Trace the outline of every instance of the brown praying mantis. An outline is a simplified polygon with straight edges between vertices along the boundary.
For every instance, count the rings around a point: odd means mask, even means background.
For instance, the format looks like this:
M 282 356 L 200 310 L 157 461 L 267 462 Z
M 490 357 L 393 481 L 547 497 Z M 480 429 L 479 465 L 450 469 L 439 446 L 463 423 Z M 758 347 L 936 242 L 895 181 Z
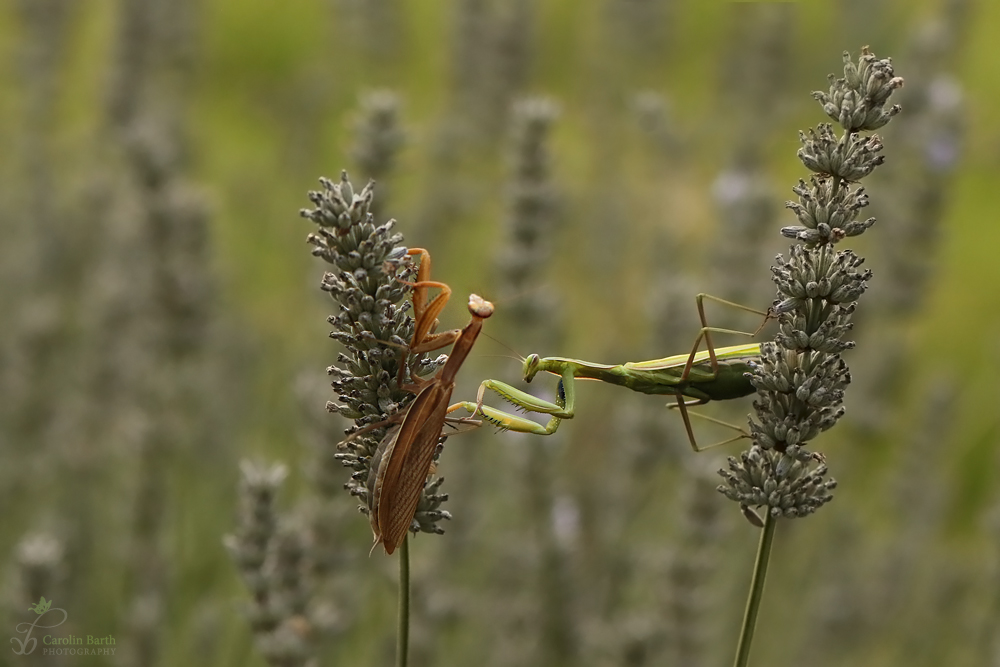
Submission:
M 483 321 L 492 315 L 494 309 L 491 303 L 474 294 L 470 295 L 468 305 L 471 319 L 464 329 L 435 333 L 438 317 L 451 295 L 451 289 L 446 284 L 430 280 L 430 255 L 424 248 L 408 249 L 409 256 L 419 255 L 421 259 L 416 282 L 411 283 L 415 323 L 413 339 L 400 364 L 399 380 L 404 376 L 406 355 L 434 350 L 453 343 L 452 351 L 443 367 L 432 378 L 424 380 L 411 373 L 412 384 L 402 385 L 417 396 L 398 417 L 390 417 L 390 421 L 401 419 L 401 423 L 389 431 L 378 447 L 373 457 L 368 480 L 368 513 L 375 540 L 373 550 L 380 542 L 390 556 L 403 541 L 414 517 L 448 413 L 462 406 L 449 406 L 458 371 L 470 352 L 482 328 Z M 433 288 L 441 289 L 440 293 L 428 302 L 427 291 Z

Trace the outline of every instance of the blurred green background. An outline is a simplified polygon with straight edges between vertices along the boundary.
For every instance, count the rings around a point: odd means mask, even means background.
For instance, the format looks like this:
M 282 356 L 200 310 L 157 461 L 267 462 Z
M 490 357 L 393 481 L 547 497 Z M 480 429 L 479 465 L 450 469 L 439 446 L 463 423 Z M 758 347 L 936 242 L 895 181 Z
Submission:
M 494 299 L 498 309 L 464 369 L 456 397 L 471 398 L 482 378 L 516 379 L 520 366 L 510 350 L 609 363 L 662 357 L 688 350 L 696 330 L 693 295 L 703 290 L 764 309 L 772 298 L 769 263 L 788 247 L 777 231 L 794 219 L 781 206 L 805 171 L 796 158 L 799 131 L 827 120 L 809 94 L 865 43 L 907 80 L 898 100 L 905 110 L 884 131 L 886 166 L 865 182 L 878 223 L 854 247 L 875 274 L 857 317 L 847 420 L 817 441 L 840 485 L 834 502 L 809 519 L 780 526 L 752 662 L 771 665 L 1000 665 L 1000 459 L 996 381 L 1000 367 L 1000 229 L 992 220 L 1000 174 L 999 4 L 968 0 L 769 3 L 681 3 L 668 0 L 298 0 L 9 0 L 0 5 L 0 313 L 0 437 L 4 600 L 11 637 L 41 594 L 69 615 L 59 633 L 115 637 L 115 657 L 5 655 L 10 664 L 248 665 L 288 664 L 390 664 L 394 639 L 395 559 L 371 555 L 368 523 L 325 466 L 346 423 L 323 410 L 331 395 L 324 369 L 338 358 L 325 321 L 334 306 L 318 285 L 325 266 L 307 252 L 306 192 L 346 168 L 357 189 L 374 176 L 378 223 L 394 217 L 406 243 L 431 249 L 435 276 L 455 289 L 441 327 L 462 326 L 469 291 Z M 735 645 L 758 534 L 716 490 L 718 469 L 740 444 L 694 456 L 663 400 L 589 382 L 581 387 L 577 416 L 550 439 L 484 432 L 451 439 L 442 458 L 447 533 L 411 539 L 415 591 L 412 665 L 728 665 Z M 294 618 L 296 646 L 281 663 L 260 624 L 222 538 L 240 530 L 239 461 L 285 462 L 290 473 L 277 498 L 278 524 L 298 555 L 266 566 L 299 577 L 305 611 Z M 748 400 L 707 412 L 741 422 Z M 715 321 L 752 330 L 758 322 L 722 312 Z M 531 391 L 554 390 L 542 377 Z

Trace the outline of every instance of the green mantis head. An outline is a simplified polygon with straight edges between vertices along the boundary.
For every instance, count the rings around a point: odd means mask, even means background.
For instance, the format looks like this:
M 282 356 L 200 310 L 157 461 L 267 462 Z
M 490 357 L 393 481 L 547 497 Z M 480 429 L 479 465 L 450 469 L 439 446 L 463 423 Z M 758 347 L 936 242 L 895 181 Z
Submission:
M 530 382 L 539 370 L 539 366 L 540 358 L 538 354 L 531 354 L 524 360 L 523 371 L 523 377 L 525 382 Z

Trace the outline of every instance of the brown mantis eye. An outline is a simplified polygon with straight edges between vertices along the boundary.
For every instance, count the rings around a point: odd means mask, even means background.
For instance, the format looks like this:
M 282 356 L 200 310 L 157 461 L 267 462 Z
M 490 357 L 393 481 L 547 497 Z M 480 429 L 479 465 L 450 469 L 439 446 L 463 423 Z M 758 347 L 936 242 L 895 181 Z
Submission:
M 490 317 L 494 311 L 494 307 L 492 303 L 475 294 L 470 294 L 468 305 L 468 308 L 471 314 L 477 317 L 484 319 Z

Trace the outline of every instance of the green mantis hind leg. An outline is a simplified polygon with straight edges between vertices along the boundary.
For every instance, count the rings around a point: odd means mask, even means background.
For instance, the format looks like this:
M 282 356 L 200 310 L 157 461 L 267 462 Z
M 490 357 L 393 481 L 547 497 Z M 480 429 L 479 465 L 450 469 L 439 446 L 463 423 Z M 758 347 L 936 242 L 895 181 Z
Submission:
M 681 377 L 682 381 L 687 380 L 702 341 L 704 340 L 713 373 L 718 373 L 718 364 L 711 336 L 711 332 L 733 334 L 754 338 L 774 316 L 771 310 L 763 311 L 705 293 L 699 293 L 696 297 L 696 304 L 702 328 L 696 338 Z M 670 408 L 677 408 L 682 418 L 689 442 L 694 451 L 698 452 L 731 443 L 751 436 L 745 430 L 733 424 L 698 413 L 686 410 L 690 406 L 702 405 L 708 401 L 702 399 L 686 402 L 679 393 L 676 397 L 676 404 L 666 406 Z M 708 326 L 704 303 L 705 299 L 730 307 L 763 316 L 764 319 L 756 330 L 751 332 Z M 691 415 L 736 431 L 738 435 L 703 447 L 698 445 L 690 419 Z
M 549 402 L 517 389 L 505 383 L 494 380 L 486 380 L 480 386 L 476 403 L 465 401 L 450 406 L 448 412 L 464 408 L 473 415 L 479 414 L 489 423 L 503 430 L 540 435 L 550 435 L 554 433 L 563 419 L 571 419 L 574 415 L 575 391 L 571 376 L 568 383 L 562 377 L 557 386 L 556 402 Z M 532 420 L 492 408 L 483 404 L 487 388 L 523 410 L 551 415 L 550 420 L 544 426 Z
M 681 395 L 676 395 L 676 404 L 667 404 L 668 409 L 677 408 L 683 421 L 690 445 L 695 452 L 700 452 L 737 441 L 744 438 L 751 438 L 750 434 L 740 427 L 725 421 L 695 412 L 690 412 L 686 409 L 690 406 L 704 405 L 707 401 L 703 399 L 698 399 L 688 402 L 684 401 Z M 692 416 L 736 431 L 738 435 L 704 446 L 698 445 L 690 419 Z
M 711 337 L 711 332 L 722 333 L 754 337 L 761 331 L 769 319 L 774 317 L 771 311 L 762 311 L 705 293 L 698 293 L 695 298 L 700 321 L 702 326 L 696 338 L 687 362 L 681 375 L 681 381 L 687 380 L 702 340 L 704 340 L 713 372 L 718 372 L 718 363 Z M 755 332 L 751 332 L 708 326 L 704 305 L 705 299 L 737 309 L 763 316 L 764 320 Z M 687 413 L 682 407 L 682 414 Z M 692 438 L 692 446 L 694 442 Z

